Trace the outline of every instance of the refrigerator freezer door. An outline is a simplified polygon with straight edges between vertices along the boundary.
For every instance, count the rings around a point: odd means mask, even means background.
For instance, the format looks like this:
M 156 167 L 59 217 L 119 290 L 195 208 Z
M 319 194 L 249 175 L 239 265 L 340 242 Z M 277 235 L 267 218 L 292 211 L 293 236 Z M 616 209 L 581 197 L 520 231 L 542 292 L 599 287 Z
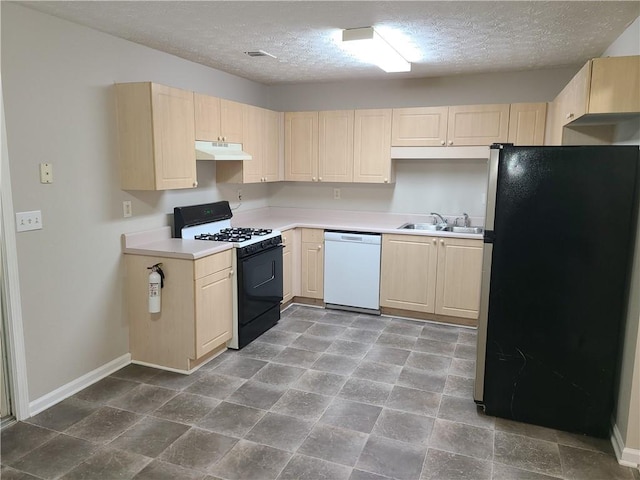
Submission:
M 482 402 L 487 414 L 545 426 L 597 436 L 608 436 L 614 394 L 614 382 L 621 328 L 626 304 L 628 270 L 631 263 L 632 241 L 636 222 L 634 204 L 637 200 L 635 186 L 638 173 L 638 147 L 593 146 L 589 147 L 504 147 L 498 165 L 493 244 L 487 318 L 487 335 Z

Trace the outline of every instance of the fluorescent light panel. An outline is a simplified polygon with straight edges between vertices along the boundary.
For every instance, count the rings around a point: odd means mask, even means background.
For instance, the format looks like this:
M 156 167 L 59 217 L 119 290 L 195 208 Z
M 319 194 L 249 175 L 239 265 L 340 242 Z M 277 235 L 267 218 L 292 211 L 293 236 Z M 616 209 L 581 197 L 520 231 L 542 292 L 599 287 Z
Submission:
M 378 66 L 387 73 L 396 72 L 407 72 L 411 70 L 411 64 L 406 60 L 386 41 L 375 31 L 373 27 L 363 27 L 365 28 L 347 29 L 342 31 L 342 43 L 345 48 L 362 60 L 374 64 Z

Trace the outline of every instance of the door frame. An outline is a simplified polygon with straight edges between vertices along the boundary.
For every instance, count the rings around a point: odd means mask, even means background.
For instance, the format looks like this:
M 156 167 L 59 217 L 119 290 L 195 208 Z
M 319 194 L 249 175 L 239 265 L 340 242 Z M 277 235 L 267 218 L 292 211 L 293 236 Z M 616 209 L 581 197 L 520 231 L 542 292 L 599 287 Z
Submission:
M 1 147 L 0 194 L 0 236 L 2 240 L 0 247 L 2 258 L 2 275 L 0 283 L 5 301 L 4 309 L 2 313 L 5 325 L 5 340 L 8 376 L 7 381 L 11 400 L 12 412 L 18 421 L 30 417 L 25 349 L 18 267 L 18 260 L 15 234 L 16 230 L 12 198 L 6 127 L 2 89 L 2 79 L 0 75 Z

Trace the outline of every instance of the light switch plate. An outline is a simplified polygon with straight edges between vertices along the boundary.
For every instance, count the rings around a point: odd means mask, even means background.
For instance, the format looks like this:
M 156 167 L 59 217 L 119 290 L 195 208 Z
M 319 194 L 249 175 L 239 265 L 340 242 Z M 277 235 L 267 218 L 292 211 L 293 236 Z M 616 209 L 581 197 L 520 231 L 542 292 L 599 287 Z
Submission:
M 40 182 L 44 184 L 49 184 L 53 182 L 53 167 L 51 163 L 40 163 Z
M 16 212 L 16 224 L 18 232 L 34 230 L 42 229 L 42 218 L 41 211 L 37 211 L 21 212 Z

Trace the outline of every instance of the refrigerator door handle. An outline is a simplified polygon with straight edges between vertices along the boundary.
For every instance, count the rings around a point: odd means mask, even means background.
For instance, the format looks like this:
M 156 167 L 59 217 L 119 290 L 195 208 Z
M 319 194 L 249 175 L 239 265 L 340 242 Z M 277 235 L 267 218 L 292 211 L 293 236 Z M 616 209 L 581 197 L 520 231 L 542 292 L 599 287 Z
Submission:
M 489 302 L 491 271 L 493 248 L 493 243 L 485 243 L 483 251 L 483 257 L 480 304 L 477 332 L 477 346 L 476 369 L 474 388 L 474 401 L 478 404 L 483 404 L 484 396 L 484 384 L 486 353 Z

